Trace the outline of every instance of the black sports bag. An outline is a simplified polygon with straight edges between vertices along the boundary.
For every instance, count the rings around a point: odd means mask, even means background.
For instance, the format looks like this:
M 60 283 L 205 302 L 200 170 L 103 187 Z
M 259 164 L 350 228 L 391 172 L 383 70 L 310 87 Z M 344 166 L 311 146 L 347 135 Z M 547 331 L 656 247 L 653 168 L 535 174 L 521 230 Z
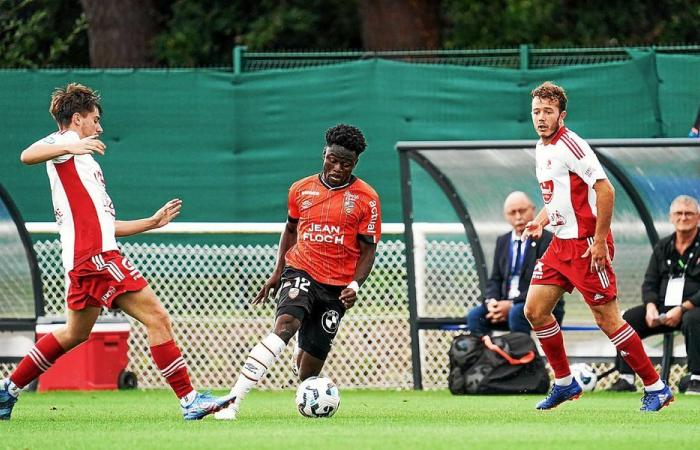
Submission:
M 546 393 L 550 386 L 550 379 L 543 360 L 538 354 L 534 343 L 528 334 L 514 332 L 497 337 L 461 335 L 454 338 L 449 351 L 450 372 L 448 378 L 448 385 L 452 394 L 503 394 Z

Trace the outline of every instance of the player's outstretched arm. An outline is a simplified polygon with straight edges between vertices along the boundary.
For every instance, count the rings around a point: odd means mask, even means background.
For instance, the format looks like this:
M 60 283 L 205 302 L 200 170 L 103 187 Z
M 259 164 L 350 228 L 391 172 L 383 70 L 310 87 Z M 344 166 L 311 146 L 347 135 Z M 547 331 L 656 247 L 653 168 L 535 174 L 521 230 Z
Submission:
M 285 256 L 288 250 L 296 243 L 297 237 L 297 230 L 298 222 L 288 220 L 282 233 L 280 238 L 276 268 L 251 303 L 257 304 L 266 302 L 269 297 L 276 295 L 279 288 L 281 276 L 285 263 Z
M 359 239 L 360 254 L 353 279 L 354 281 L 349 286 L 342 290 L 339 299 L 343 304 L 346 309 L 352 308 L 357 300 L 357 294 L 360 287 L 368 277 L 372 269 L 375 258 L 377 245 L 374 243 L 369 243 L 361 239 Z
M 182 205 L 182 200 L 178 199 L 172 199 L 157 211 L 152 216 L 148 218 L 126 221 L 115 221 L 115 236 L 120 237 L 128 236 L 140 233 L 146 231 L 159 228 L 169 223 L 177 217 L 180 213 Z
M 96 134 L 82 139 L 77 142 L 69 144 L 53 144 L 42 141 L 33 144 L 27 148 L 21 153 L 20 158 L 21 162 L 27 165 L 32 165 L 47 161 L 68 154 L 78 155 L 87 154 L 96 154 L 104 155 L 106 145 L 98 139 Z

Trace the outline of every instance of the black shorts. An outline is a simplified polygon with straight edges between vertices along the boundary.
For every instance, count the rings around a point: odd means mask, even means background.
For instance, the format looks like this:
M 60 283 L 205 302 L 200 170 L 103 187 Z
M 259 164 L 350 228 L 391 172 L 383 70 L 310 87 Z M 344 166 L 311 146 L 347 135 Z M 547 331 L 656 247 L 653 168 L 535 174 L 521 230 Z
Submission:
M 289 314 L 301 321 L 301 326 L 298 333 L 299 346 L 302 350 L 319 359 L 325 360 L 330 350 L 333 339 L 337 333 L 340 321 L 346 311 L 339 298 L 344 286 L 332 286 L 319 283 L 312 279 L 306 272 L 287 266 L 282 273 L 279 300 L 277 307 L 277 317 L 283 314 Z

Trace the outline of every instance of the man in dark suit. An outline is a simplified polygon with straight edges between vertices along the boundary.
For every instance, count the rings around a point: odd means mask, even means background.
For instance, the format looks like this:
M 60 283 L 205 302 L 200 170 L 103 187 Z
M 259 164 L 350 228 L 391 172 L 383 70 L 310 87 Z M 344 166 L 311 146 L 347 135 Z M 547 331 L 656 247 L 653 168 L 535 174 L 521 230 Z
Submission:
M 530 333 L 531 327 L 524 314 L 525 301 L 535 263 L 544 253 L 552 238 L 552 234 L 545 230 L 539 240 L 526 239 L 524 242 L 520 240 L 525 224 L 534 219 L 536 207 L 524 192 L 516 191 L 508 195 L 504 203 L 504 215 L 513 230 L 497 238 L 492 272 L 487 284 L 484 302 L 470 311 L 467 317 L 468 328 L 472 334 L 479 335 L 489 334 L 493 329 Z M 560 300 L 553 313 L 557 321 L 561 324 L 564 314 L 564 301 Z

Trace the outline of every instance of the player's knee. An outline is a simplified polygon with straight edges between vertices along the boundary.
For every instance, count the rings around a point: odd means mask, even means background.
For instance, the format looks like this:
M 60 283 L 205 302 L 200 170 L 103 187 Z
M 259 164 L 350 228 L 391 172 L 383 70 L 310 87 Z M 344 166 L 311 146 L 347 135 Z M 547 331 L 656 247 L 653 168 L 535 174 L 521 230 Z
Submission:
M 523 310 L 526 318 L 531 324 L 537 323 L 539 318 L 539 314 L 536 307 L 531 304 L 527 303 L 526 303 Z
M 624 323 L 623 319 L 620 317 L 616 317 L 608 316 L 598 313 L 594 312 L 594 318 L 597 325 L 605 334 L 609 335 L 613 333 L 619 329 Z
M 149 332 L 153 333 L 164 334 L 171 334 L 172 327 L 171 323 L 170 318 L 166 311 L 161 308 L 155 310 L 145 318 L 144 323 Z
M 298 330 L 300 326 L 300 320 L 288 314 L 281 314 L 277 319 L 275 325 L 274 333 L 282 339 L 287 344 L 294 335 Z

